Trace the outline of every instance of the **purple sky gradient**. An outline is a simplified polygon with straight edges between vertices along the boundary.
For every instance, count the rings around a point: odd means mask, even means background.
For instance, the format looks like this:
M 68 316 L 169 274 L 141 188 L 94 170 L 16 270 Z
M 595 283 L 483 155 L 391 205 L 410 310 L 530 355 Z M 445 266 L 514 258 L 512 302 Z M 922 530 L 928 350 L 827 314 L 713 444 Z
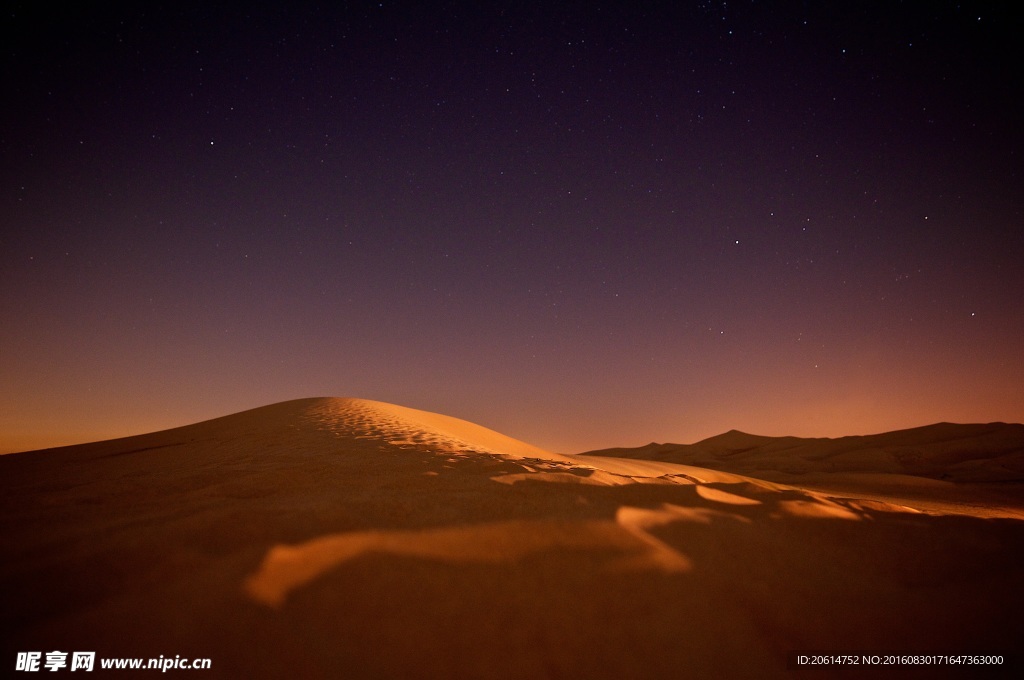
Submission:
M 769 435 L 832 436 L 883 431 L 941 421 L 1024 421 L 1024 205 L 1020 21 L 985 3 L 683 3 L 638 9 L 619 3 L 383 3 L 261 5 L 245 13 L 183 3 L 53 11 L 18 2 L 4 18 L 0 197 L 0 452 L 127 435 L 194 422 L 277 401 L 308 396 L 360 396 L 460 416 L 558 452 L 661 441 L 691 442 L 733 428 Z

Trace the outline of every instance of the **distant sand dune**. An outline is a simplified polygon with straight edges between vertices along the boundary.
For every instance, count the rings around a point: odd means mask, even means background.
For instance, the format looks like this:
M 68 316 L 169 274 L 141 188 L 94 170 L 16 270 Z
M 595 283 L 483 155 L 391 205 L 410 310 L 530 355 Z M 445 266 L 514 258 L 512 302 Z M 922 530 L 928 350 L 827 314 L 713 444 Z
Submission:
M 692 444 L 652 444 L 632 449 L 617 448 L 591 452 L 571 457 L 606 470 L 618 469 L 620 461 L 633 460 L 638 466 L 687 465 L 699 470 L 711 470 L 745 476 L 766 482 L 853 496 L 934 513 L 1024 519 L 1024 425 L 997 423 L 974 425 L 941 424 L 875 435 L 843 437 L 836 439 L 803 439 L 795 437 L 765 437 L 733 431 Z M 612 462 L 603 466 L 599 460 L 606 458 Z
M 588 452 L 587 457 L 604 456 L 683 464 L 758 476 L 776 473 L 791 475 L 830 473 L 889 473 L 955 482 L 1024 482 L 1024 425 L 999 423 L 962 425 L 941 422 L 935 425 L 874 435 L 810 439 L 791 437 L 765 437 L 733 431 L 689 445 L 671 444 L 652 444 L 632 449 L 617 448 Z

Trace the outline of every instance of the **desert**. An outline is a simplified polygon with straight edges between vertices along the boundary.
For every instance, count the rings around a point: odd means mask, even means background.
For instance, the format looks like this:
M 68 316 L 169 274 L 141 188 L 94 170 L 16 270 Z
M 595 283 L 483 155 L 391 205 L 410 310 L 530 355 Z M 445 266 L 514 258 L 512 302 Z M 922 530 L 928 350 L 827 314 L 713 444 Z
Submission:
M 1023 677 L 1024 439 L 1024 43 L 1013 3 L 981 1 L 411 2 L 388 0 L 235 3 L 177 2 L 6 3 L 0 32 L 0 677 L 64 676 L 343 679 L 743 679 Z
M 954 427 L 876 435 L 849 465 L 835 466 L 836 454 L 864 448 L 834 441 L 753 441 L 767 451 L 760 470 L 749 434 L 687 447 L 646 447 L 574 455 L 553 453 L 457 418 L 369 400 L 317 398 L 289 401 L 149 435 L 1 456 L 5 665 L 23 651 L 91 650 L 103 657 L 192 657 L 212 660 L 203 677 L 463 677 L 467 678 L 862 677 L 863 668 L 792 669 L 786 656 L 800 650 L 1004 653 L 1011 657 L 1022 639 L 1020 560 L 1024 529 L 1020 474 L 1021 426 Z M 887 669 L 901 677 L 967 677 L 962 667 Z M 920 449 L 913 469 L 883 465 L 888 459 L 909 459 L 908 446 Z

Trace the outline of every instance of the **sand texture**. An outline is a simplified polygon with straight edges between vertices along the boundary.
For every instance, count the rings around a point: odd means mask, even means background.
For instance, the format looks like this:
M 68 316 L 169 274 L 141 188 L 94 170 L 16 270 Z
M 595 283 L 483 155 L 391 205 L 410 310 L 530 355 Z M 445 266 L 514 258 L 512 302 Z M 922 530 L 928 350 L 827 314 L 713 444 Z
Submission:
M 366 400 L 322 398 L 291 401 L 149 435 L 0 457 L 2 560 L 1 661 L 13 670 L 16 651 L 95 650 L 100 655 L 210 657 L 211 671 L 170 671 L 209 678 L 740 678 L 889 677 L 883 670 L 860 675 L 841 668 L 794 672 L 785 667 L 789 650 L 1011 651 L 1024 639 L 1021 556 L 1024 552 L 1018 426 L 940 426 L 855 440 L 781 440 L 731 433 L 688 447 L 662 445 L 579 456 L 556 454 L 456 418 Z M 969 677 L 948 668 L 891 677 Z
M 941 423 L 929 426 L 875 435 L 812 439 L 792 437 L 765 437 L 733 431 L 689 445 L 653 443 L 643 447 L 606 449 L 583 454 L 581 459 L 593 463 L 591 456 L 688 465 L 739 474 L 791 485 L 884 500 L 906 502 L 943 514 L 955 513 L 991 517 L 1024 517 L 1024 425 L 1000 423 L 978 424 Z

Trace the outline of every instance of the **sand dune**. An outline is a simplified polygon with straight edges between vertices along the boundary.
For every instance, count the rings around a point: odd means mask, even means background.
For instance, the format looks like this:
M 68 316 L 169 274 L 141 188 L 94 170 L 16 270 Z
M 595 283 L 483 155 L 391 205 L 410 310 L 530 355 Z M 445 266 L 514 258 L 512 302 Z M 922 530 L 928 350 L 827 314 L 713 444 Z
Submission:
M 519 458 L 533 458 L 571 462 L 566 458 L 467 421 L 452 417 L 382 402 L 357 399 L 331 399 L 322 401 L 310 411 L 321 419 L 322 425 L 339 436 L 374 439 L 400 446 L 425 446 L 435 451 L 454 453 L 488 453 Z
M 789 485 L 902 503 L 942 514 L 957 513 L 975 516 L 1024 518 L 1024 425 L 999 423 L 962 425 L 943 423 L 935 425 L 880 434 L 829 439 L 805 439 L 794 437 L 766 437 L 733 431 L 689 445 L 652 444 L 631 449 L 617 448 L 589 452 L 578 457 L 590 464 L 602 458 L 635 460 L 644 464 L 680 464 L 738 474 Z
M 609 456 L 686 464 L 746 474 L 779 472 L 789 474 L 832 472 L 892 473 L 958 482 L 1024 482 L 1024 425 L 999 423 L 980 425 L 941 424 L 874 435 L 810 439 L 791 437 L 765 437 L 733 431 L 689 445 L 669 444 L 651 444 L 633 449 L 610 449 L 588 452 L 593 456 Z
M 609 456 L 563 456 L 455 418 L 367 400 L 323 398 L 291 401 L 149 435 L 0 457 L 0 536 L 6 549 L 0 567 L 6 602 L 0 613 L 4 664 L 19 651 L 94 650 L 101 656 L 187 656 L 213 659 L 206 677 L 490 677 L 790 677 L 785 652 L 798 649 L 1013 650 L 1021 638 L 1019 566 L 1024 524 L 982 497 L 951 508 L 887 494 L 888 469 L 857 472 L 869 493 L 842 493 L 678 461 Z M 729 447 L 779 445 L 732 432 L 704 447 L 716 461 L 746 456 Z M 940 445 L 954 467 L 968 458 L 948 437 Z M 1003 465 L 993 443 L 1003 435 L 979 429 L 981 444 Z M 965 485 L 910 475 L 926 488 Z M 851 677 L 838 668 L 810 676 Z M 930 669 L 929 677 L 963 673 Z

